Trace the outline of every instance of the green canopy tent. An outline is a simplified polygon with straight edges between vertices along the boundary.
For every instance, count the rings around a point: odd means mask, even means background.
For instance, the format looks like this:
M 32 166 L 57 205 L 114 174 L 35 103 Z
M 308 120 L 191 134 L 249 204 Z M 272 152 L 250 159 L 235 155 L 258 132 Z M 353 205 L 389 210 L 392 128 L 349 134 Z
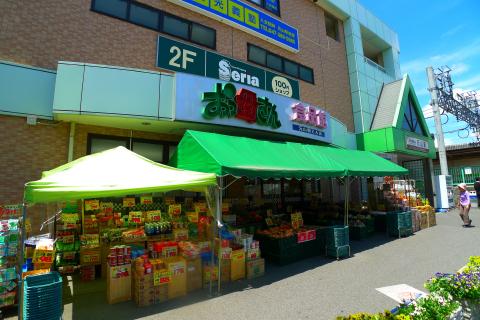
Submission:
M 205 187 L 216 185 L 216 179 L 215 175 L 172 168 L 152 161 L 122 147 L 119 147 L 80 158 L 49 171 L 44 172 L 41 180 L 29 182 L 25 185 L 24 201 L 29 204 L 100 197 L 109 197 L 156 192 L 163 192 L 176 190 L 203 191 Z
M 229 175 L 241 177 L 270 179 L 268 178 L 288 178 L 307 179 L 327 177 L 343 177 L 345 182 L 345 200 L 349 198 L 349 178 L 353 176 L 398 176 L 406 174 L 408 170 L 371 152 L 356 150 L 350 150 L 331 147 L 288 142 L 275 142 L 210 133 L 187 130 L 179 144 L 171 164 L 179 168 L 214 173 L 219 177 L 219 186 L 223 188 L 223 176 Z M 348 212 L 348 201 L 345 201 L 345 212 Z M 348 214 L 345 214 L 345 223 L 348 224 Z
M 179 190 L 205 192 L 215 198 L 210 201 L 215 210 L 218 222 L 220 204 L 218 188 L 215 175 L 211 173 L 194 172 L 171 167 L 157 163 L 141 156 L 123 147 L 119 147 L 83 157 L 49 171 L 44 172 L 40 180 L 26 183 L 24 192 L 23 221 L 25 221 L 27 204 L 55 202 L 70 200 L 77 200 L 89 198 L 112 197 Z M 22 231 L 22 243 L 24 243 L 25 230 L 23 226 Z M 24 259 L 20 259 L 20 271 Z

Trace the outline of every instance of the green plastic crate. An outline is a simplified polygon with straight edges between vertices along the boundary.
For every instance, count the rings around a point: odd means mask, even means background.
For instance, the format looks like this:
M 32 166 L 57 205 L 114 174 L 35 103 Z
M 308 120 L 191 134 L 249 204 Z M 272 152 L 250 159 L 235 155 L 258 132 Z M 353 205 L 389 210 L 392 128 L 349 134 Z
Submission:
M 347 226 L 333 226 L 328 228 L 327 227 L 325 240 L 326 246 L 331 247 L 338 247 L 346 245 L 350 244 L 349 243 L 349 227 Z

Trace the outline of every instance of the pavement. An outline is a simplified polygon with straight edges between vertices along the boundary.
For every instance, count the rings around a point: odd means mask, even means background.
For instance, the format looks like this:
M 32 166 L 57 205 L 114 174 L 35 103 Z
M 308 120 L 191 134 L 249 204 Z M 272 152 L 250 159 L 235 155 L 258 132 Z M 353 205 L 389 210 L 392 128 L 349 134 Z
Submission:
M 221 296 L 209 297 L 208 290 L 195 292 L 187 296 L 149 307 L 137 308 L 132 301 L 111 305 L 106 304 L 105 282 L 97 281 L 91 283 L 71 282 L 64 298 L 65 306 L 64 319 L 166 319 L 170 320 L 181 319 L 227 319 L 231 320 L 244 319 L 333 319 L 337 316 L 358 312 L 378 312 L 392 308 L 396 305 L 395 301 L 376 290 L 376 288 L 400 284 L 406 284 L 424 291 L 423 283 L 436 272 L 454 272 L 463 266 L 471 255 L 480 255 L 480 210 L 475 208 L 469 213 L 475 227 L 463 229 L 457 211 L 437 215 L 437 226 L 422 230 L 409 237 L 400 239 L 390 238 L 383 234 L 378 234 L 368 239 L 360 241 L 351 241 L 352 257 L 338 261 L 330 258 L 316 257 L 304 260 L 282 267 L 267 264 L 265 277 L 252 280 L 242 280 L 224 286 Z

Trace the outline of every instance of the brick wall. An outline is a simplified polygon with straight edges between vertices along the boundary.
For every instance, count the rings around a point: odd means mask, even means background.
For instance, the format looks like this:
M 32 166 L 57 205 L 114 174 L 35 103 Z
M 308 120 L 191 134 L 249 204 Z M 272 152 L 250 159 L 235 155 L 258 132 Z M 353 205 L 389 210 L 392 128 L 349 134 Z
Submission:
M 46 68 L 55 69 L 58 61 L 63 60 L 158 70 L 155 66 L 157 32 L 90 11 L 91 0 L 60 1 L 48 0 L 39 1 L 17 0 L 2 0 L 0 6 L 0 59 Z M 349 130 L 353 131 L 353 118 L 343 31 L 340 25 L 340 41 L 338 42 L 326 36 L 324 24 L 324 12 L 320 7 L 307 0 L 280 0 L 281 20 L 299 29 L 300 41 L 300 52 L 295 54 L 271 44 L 256 37 L 217 21 L 170 3 L 165 0 L 142 0 L 142 2 L 211 27 L 217 30 L 217 52 L 246 61 L 247 51 L 247 43 L 255 44 L 287 58 L 313 68 L 315 76 L 315 85 L 300 80 L 301 100 L 323 107 L 348 126 Z
M 0 116 L 0 141 L 2 141 L 2 146 L 0 156 L 0 175 L 2 182 L 0 185 L 0 204 L 10 204 L 21 203 L 23 199 L 24 184 L 29 181 L 40 179 L 42 171 L 49 170 L 67 162 L 68 139 L 69 125 L 64 123 L 54 124 L 47 124 L 27 125 L 26 118 L 5 116 Z

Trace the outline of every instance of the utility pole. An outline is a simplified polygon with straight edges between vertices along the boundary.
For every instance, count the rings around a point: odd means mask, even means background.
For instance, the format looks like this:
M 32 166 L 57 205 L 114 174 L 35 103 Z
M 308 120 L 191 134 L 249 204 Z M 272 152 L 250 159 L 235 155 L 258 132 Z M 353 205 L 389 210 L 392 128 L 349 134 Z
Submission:
M 436 136 L 438 148 L 439 158 L 441 171 L 441 175 L 448 175 L 448 169 L 446 153 L 444 138 L 443 130 L 441 121 L 441 117 L 438 102 L 438 90 L 436 82 L 436 78 L 432 67 L 431 66 L 426 69 L 428 79 L 429 89 L 431 97 L 431 102 L 435 124 L 436 130 Z

